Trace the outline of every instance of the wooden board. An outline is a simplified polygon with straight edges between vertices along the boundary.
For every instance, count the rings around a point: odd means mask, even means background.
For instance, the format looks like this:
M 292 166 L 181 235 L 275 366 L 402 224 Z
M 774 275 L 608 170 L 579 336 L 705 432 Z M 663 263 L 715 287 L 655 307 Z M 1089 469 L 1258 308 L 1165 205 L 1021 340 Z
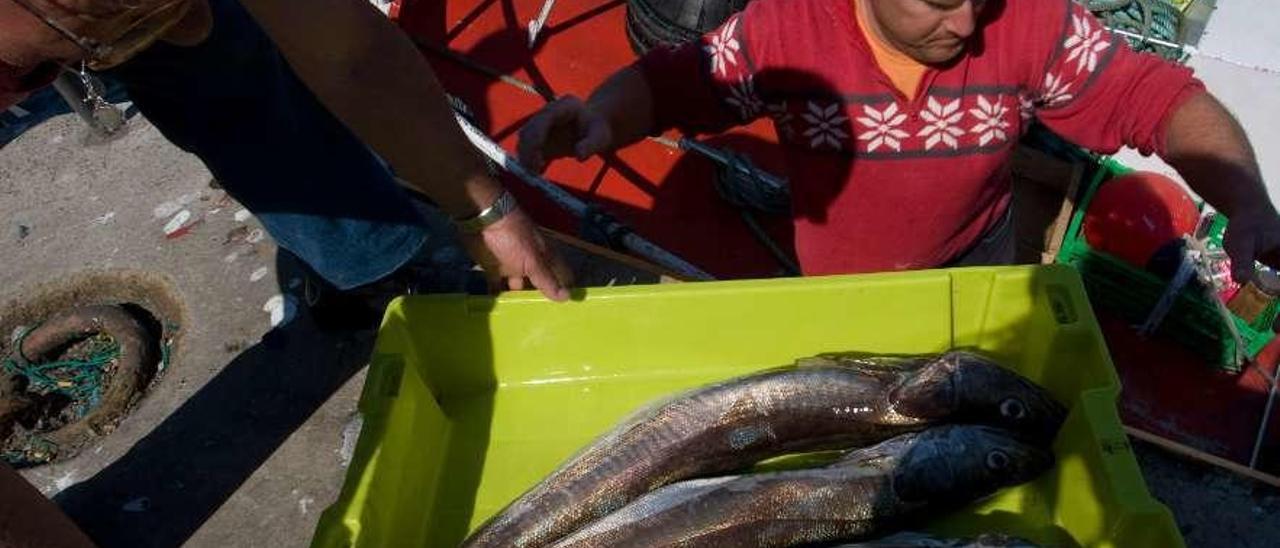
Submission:
M 569 264 L 574 273 L 576 285 L 585 287 L 600 286 L 664 283 L 675 283 L 687 281 L 679 275 L 649 262 L 577 238 L 560 232 L 544 228 L 541 232 L 555 243 L 558 250 Z
M 1014 191 L 1013 205 L 1017 247 L 1018 262 L 1049 264 L 1055 260 L 1074 210 L 1074 198 L 1083 180 L 1084 166 L 1078 162 L 1069 162 L 1025 146 L 1020 146 L 1015 152 L 1012 164 Z
M 1177 455 L 1221 468 L 1225 470 L 1275 487 L 1280 488 L 1280 478 L 1248 467 L 1203 451 L 1176 442 L 1131 426 L 1125 426 L 1126 433 L 1137 439 L 1154 445 Z

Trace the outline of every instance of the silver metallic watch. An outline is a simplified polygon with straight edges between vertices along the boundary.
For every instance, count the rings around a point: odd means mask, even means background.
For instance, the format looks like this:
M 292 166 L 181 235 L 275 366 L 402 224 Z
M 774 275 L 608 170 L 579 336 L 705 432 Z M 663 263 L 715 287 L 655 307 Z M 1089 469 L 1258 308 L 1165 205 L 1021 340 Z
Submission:
M 472 234 L 480 232 L 490 225 L 494 224 L 518 208 L 518 204 L 514 196 L 508 191 L 504 189 L 501 195 L 488 207 L 473 216 L 460 219 L 453 219 L 459 231 Z

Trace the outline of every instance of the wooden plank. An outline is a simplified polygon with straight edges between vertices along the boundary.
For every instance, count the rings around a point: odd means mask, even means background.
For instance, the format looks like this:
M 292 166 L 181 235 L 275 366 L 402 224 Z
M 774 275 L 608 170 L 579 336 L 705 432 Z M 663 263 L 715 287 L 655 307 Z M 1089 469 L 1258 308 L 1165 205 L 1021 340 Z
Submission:
M 1055 262 L 1075 210 L 1075 199 L 1084 178 L 1084 164 L 1080 162 L 1073 162 L 1070 181 L 1067 187 L 1060 210 L 1046 238 L 1046 247 L 1041 260 L 1041 264 L 1051 264 Z
M 1150 443 L 1170 452 L 1186 458 L 1221 468 L 1225 470 L 1256 481 L 1275 487 L 1280 488 L 1280 477 L 1273 476 L 1232 461 L 1133 427 L 1125 426 L 1126 432 L 1133 437 L 1142 441 Z
M 1073 195 L 1083 174 L 1083 166 L 1078 163 L 1062 159 L 1025 146 L 1021 146 L 1015 151 L 1011 166 L 1013 181 L 1013 199 L 1012 203 L 1018 262 L 1029 263 L 1041 263 L 1052 262 L 1052 257 L 1060 247 L 1061 237 L 1070 221 L 1071 214 L 1074 210 Z

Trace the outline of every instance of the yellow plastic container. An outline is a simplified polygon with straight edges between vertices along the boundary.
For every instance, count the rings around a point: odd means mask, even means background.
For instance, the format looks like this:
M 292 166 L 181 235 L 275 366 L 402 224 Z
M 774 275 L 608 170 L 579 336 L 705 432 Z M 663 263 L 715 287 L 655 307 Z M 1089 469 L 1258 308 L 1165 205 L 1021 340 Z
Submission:
M 1039 479 L 928 523 L 928 530 L 960 536 L 998 530 L 1051 545 L 1180 547 L 1184 544 L 1167 509 L 1150 497 L 1114 409 L 1120 386 L 1076 272 L 1065 266 L 966 269 L 838 277 L 589 289 L 580 301 L 557 305 L 528 292 L 495 299 L 457 296 L 413 297 L 392 303 L 382 327 L 360 405 L 365 422 L 341 497 L 320 519 L 314 547 L 453 547 L 488 517 L 637 407 L 672 392 L 783 364 L 821 352 L 929 353 L 962 346 L 981 349 L 1046 387 L 1071 410 L 1054 446 L 1059 463 Z

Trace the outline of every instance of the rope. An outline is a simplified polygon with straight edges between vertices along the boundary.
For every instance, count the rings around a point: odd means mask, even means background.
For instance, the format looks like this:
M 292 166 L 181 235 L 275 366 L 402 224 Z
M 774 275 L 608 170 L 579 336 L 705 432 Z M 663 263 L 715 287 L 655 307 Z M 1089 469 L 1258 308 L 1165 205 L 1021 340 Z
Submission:
M 44 464 L 58 454 L 58 445 L 36 434 L 28 433 L 26 438 L 23 442 L 24 449 L 7 451 L 0 455 L 1 460 L 15 467 L 23 467 Z
M 1131 47 L 1136 51 L 1153 53 L 1170 60 L 1181 61 L 1185 56 L 1183 49 L 1170 47 L 1153 42 L 1152 40 L 1174 43 L 1178 41 L 1183 17 L 1181 11 L 1166 0 L 1086 0 L 1085 7 L 1103 20 L 1107 27 L 1129 33 L 1134 36 L 1125 35 Z
M 88 340 L 83 350 L 86 357 L 60 360 L 42 363 L 32 363 L 21 351 L 23 341 L 32 330 L 27 330 L 20 335 L 9 357 L 2 361 L 5 372 L 26 377 L 30 383 L 29 390 L 42 395 L 53 393 L 63 394 L 78 404 L 77 415 L 82 416 L 100 401 L 107 368 L 120 357 L 121 350 L 119 345 L 110 335 L 100 334 Z
M 730 151 L 722 151 L 724 159 L 714 178 L 714 186 L 720 196 L 738 211 L 743 221 L 756 240 L 765 247 L 787 276 L 798 276 L 801 272 L 798 264 L 769 235 L 755 218 L 755 212 L 771 215 L 784 215 L 790 212 L 790 195 L 787 185 L 771 184 L 745 155 Z
M 765 181 L 760 170 L 744 155 L 730 151 L 724 151 L 725 160 L 718 172 L 714 182 L 716 190 L 725 201 L 737 208 L 757 211 L 771 215 L 784 215 L 790 212 L 790 197 L 788 187 L 772 185 Z

